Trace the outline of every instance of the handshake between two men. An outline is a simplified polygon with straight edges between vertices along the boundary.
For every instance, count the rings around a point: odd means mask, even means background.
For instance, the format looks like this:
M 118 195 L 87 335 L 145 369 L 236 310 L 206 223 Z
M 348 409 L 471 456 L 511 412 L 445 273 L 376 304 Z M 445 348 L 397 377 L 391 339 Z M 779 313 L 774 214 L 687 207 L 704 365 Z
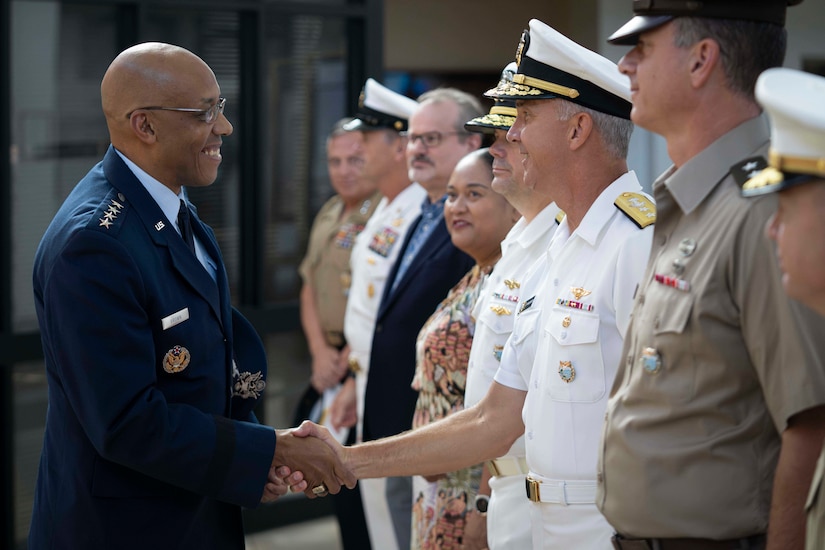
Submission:
M 272 502 L 289 491 L 296 492 L 303 492 L 310 498 L 322 497 L 331 494 L 337 494 L 343 485 L 351 489 L 355 487 L 358 478 L 344 465 L 341 448 L 335 449 L 332 440 L 322 428 L 306 421 L 299 428 L 276 430 L 276 448 L 268 478 L 261 501 L 263 503 Z
M 290 490 L 294 492 L 302 491 L 310 498 L 338 493 L 343 485 L 353 489 L 358 479 L 417 475 L 436 476 L 504 455 L 524 430 L 520 412 L 523 402 L 522 392 L 501 387 L 492 392 L 480 403 L 426 426 L 381 439 L 347 447 L 342 446 L 325 427 L 305 420 L 298 428 L 277 431 L 276 450 L 262 502 L 274 499 Z

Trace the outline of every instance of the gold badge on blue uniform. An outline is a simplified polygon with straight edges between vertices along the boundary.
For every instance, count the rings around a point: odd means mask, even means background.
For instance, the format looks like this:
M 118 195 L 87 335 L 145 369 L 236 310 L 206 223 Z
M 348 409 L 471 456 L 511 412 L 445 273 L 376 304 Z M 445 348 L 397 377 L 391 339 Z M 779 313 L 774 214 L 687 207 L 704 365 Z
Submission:
M 166 353 L 163 360 L 163 367 L 164 371 L 170 374 L 178 373 L 184 370 L 189 365 L 191 357 L 188 349 L 180 345 L 176 345 Z

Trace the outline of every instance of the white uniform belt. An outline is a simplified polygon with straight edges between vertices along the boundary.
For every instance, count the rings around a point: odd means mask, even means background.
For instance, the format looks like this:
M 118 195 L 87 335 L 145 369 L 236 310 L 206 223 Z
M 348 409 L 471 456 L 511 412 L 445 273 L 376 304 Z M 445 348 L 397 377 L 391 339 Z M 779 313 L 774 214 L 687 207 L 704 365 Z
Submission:
M 492 476 L 501 477 L 519 475 L 525 475 L 530 472 L 524 457 L 502 457 L 490 461 L 486 464 Z
M 583 504 L 594 504 L 597 490 L 597 482 L 587 480 L 573 480 L 569 481 L 545 479 L 540 481 L 528 474 L 526 481 L 526 491 L 528 499 L 533 502 L 553 503 L 566 505 Z

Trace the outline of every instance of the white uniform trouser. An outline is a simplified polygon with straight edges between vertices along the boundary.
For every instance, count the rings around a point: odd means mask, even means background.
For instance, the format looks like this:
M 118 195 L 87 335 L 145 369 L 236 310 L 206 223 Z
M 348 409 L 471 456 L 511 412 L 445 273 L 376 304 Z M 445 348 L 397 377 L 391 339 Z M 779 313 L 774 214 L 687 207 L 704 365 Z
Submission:
M 612 548 L 611 539 L 614 531 L 594 504 L 576 504 L 568 505 L 552 503 L 535 503 L 528 500 L 531 514 L 531 522 L 533 534 L 533 549 L 538 550 L 603 550 Z
M 510 476 L 492 477 L 489 481 L 491 496 L 487 516 L 487 533 L 489 550 L 530 550 L 532 546 L 532 532 L 530 524 L 526 519 L 530 516 L 530 501 L 526 498 L 525 483 L 526 475 L 512 475 Z
M 391 514 L 386 497 L 386 478 L 378 478 L 376 479 L 363 479 L 358 482 L 361 492 L 363 506 L 372 549 L 377 550 L 381 549 L 394 550 L 399 550 Z

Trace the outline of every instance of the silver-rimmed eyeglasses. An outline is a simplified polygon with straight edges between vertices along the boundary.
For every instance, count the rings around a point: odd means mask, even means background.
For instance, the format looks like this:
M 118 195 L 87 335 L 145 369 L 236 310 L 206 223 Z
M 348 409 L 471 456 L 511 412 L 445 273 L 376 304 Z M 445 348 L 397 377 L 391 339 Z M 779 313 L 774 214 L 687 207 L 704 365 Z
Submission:
M 420 140 L 426 147 L 431 148 L 439 146 L 445 136 L 456 135 L 463 135 L 469 132 L 457 131 L 442 133 L 443 132 L 432 131 L 434 132 L 428 132 L 421 134 L 414 134 L 407 132 L 402 132 L 401 135 L 406 136 L 409 140 L 409 145 L 414 145 L 417 140 Z
M 197 113 L 201 114 L 201 120 L 207 124 L 211 124 L 217 121 L 219 115 L 223 113 L 226 102 L 226 98 L 220 97 L 214 105 L 207 109 L 186 108 L 155 106 L 151 106 L 135 109 L 127 114 L 127 118 L 130 118 L 133 113 L 138 110 L 161 110 Z

